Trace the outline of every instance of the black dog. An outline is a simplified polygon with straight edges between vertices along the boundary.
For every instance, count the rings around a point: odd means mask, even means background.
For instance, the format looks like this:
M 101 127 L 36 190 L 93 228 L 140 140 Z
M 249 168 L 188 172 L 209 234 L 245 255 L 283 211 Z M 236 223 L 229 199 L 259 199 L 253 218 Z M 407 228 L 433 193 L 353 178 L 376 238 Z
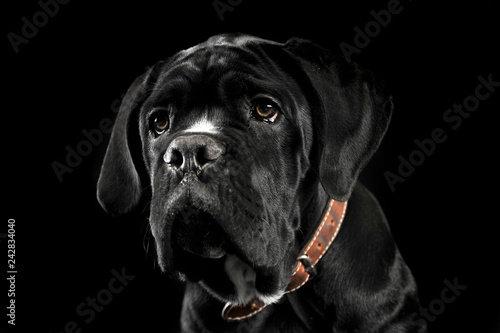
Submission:
M 308 41 L 294 38 L 283 44 L 244 35 L 220 35 L 158 63 L 137 79 L 129 89 L 122 103 L 105 157 L 98 185 L 98 198 L 105 210 L 112 214 L 126 214 L 139 203 L 143 189 L 137 168 L 142 162 L 132 151 L 134 136 L 142 142 L 143 159 L 151 187 L 150 224 L 161 270 L 187 281 L 182 311 L 181 325 L 184 332 L 424 332 L 421 322 L 412 320 L 419 307 L 415 282 L 394 242 L 384 215 L 375 198 L 356 181 L 359 173 L 377 148 L 388 126 L 393 106 L 390 96 L 372 74 Z M 290 287 L 292 277 L 300 275 L 305 277 L 300 289 Z M 339 212 L 325 210 L 328 201 L 340 208 Z M 326 231 L 324 222 L 327 218 L 336 229 Z M 304 252 L 300 251 L 310 241 L 315 243 Z

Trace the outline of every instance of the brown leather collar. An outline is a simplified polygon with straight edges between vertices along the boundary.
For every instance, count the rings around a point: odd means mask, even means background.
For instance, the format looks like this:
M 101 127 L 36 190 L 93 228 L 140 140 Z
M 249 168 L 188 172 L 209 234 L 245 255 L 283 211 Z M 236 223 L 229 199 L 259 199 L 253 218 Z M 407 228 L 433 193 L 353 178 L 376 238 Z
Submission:
M 285 292 L 287 293 L 295 291 L 305 284 L 310 278 L 316 274 L 315 267 L 320 259 L 322 258 L 337 235 L 345 215 L 347 205 L 347 201 L 341 202 L 330 199 L 324 213 L 321 221 L 313 236 L 300 253 L 297 259 L 292 276 Z M 267 305 L 260 300 L 255 299 L 243 306 L 235 306 L 227 303 L 222 312 L 223 319 L 230 322 L 243 320 L 254 315 L 262 310 Z

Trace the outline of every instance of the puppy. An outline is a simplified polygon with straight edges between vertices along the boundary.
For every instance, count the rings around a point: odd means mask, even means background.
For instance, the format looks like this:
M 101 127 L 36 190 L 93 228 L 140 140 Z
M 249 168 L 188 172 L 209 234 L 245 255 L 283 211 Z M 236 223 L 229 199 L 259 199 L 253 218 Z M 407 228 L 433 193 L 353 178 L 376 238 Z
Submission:
M 151 199 L 149 221 L 161 270 L 187 282 L 182 308 L 181 327 L 184 332 L 425 332 L 424 323 L 412 320 L 419 307 L 415 282 L 394 241 L 381 208 L 369 191 L 357 182 L 358 175 L 379 145 L 390 120 L 393 104 L 384 86 L 370 73 L 311 42 L 296 38 L 280 43 L 241 34 L 219 35 L 156 64 L 134 81 L 122 102 L 105 156 L 98 184 L 98 199 L 103 208 L 113 215 L 126 214 L 138 205 L 143 191 L 141 176 L 149 181 Z M 142 159 L 130 148 L 140 139 Z M 142 168 L 147 175 L 138 175 Z

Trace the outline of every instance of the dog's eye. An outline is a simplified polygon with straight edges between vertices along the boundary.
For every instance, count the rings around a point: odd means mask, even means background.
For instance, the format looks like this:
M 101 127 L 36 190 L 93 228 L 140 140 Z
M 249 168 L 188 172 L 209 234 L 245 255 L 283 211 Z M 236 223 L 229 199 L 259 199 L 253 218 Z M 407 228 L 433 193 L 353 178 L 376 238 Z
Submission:
M 279 111 L 279 107 L 273 102 L 267 99 L 259 99 L 253 104 L 251 116 L 257 120 L 261 120 L 267 122 L 274 122 L 278 115 Z
M 150 127 L 154 130 L 157 135 L 161 135 L 162 134 L 168 129 L 169 123 L 169 119 L 167 110 L 159 110 L 155 112 L 151 115 L 150 122 Z

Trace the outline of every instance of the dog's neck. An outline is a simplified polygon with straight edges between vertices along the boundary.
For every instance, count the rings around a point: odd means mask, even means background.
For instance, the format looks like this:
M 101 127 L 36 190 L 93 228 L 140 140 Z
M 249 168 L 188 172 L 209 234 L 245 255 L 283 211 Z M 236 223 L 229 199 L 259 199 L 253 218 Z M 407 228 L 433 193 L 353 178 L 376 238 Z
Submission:
M 287 301 L 293 309 L 300 321 L 310 329 L 314 329 L 317 321 L 323 321 L 324 315 L 322 310 L 326 301 L 324 293 L 317 290 L 326 290 L 319 285 L 326 283 L 324 279 L 318 279 L 312 278 L 303 287 L 291 293 L 286 294 Z M 303 248 L 310 239 L 316 230 L 318 223 L 323 217 L 324 210 L 330 198 L 320 183 L 317 183 L 317 190 L 313 192 L 302 214 L 301 229 L 297 234 L 299 248 Z
M 266 326 L 267 317 L 279 315 L 282 312 L 289 313 L 289 311 L 293 311 L 297 314 L 297 318 L 289 321 L 295 325 L 300 325 L 299 322 L 307 326 L 311 326 L 311 318 L 318 319 L 324 318 L 320 310 L 325 302 L 323 293 L 317 293 L 316 290 L 324 290 L 318 284 L 324 283 L 319 279 L 313 279 L 305 285 L 304 291 L 300 290 L 287 294 L 286 299 L 278 306 L 265 308 L 258 316 L 254 316 L 239 322 L 233 323 L 226 323 L 221 320 L 220 313 L 221 303 L 211 297 L 211 296 L 197 284 L 189 283 L 186 292 L 186 296 L 183 303 L 183 312 L 182 316 L 183 326 L 186 331 L 195 331 L 199 323 L 204 328 L 213 327 L 217 323 L 234 327 L 237 333 L 241 327 L 252 327 L 251 332 L 259 332 L 258 328 Z M 317 190 L 304 200 L 300 224 L 300 228 L 297 232 L 297 247 L 300 249 L 307 243 L 314 232 L 330 198 L 321 185 L 317 183 Z M 307 304 L 308 309 L 303 309 L 303 304 Z M 301 318 L 306 314 L 310 318 Z M 198 324 L 193 326 L 197 322 Z

